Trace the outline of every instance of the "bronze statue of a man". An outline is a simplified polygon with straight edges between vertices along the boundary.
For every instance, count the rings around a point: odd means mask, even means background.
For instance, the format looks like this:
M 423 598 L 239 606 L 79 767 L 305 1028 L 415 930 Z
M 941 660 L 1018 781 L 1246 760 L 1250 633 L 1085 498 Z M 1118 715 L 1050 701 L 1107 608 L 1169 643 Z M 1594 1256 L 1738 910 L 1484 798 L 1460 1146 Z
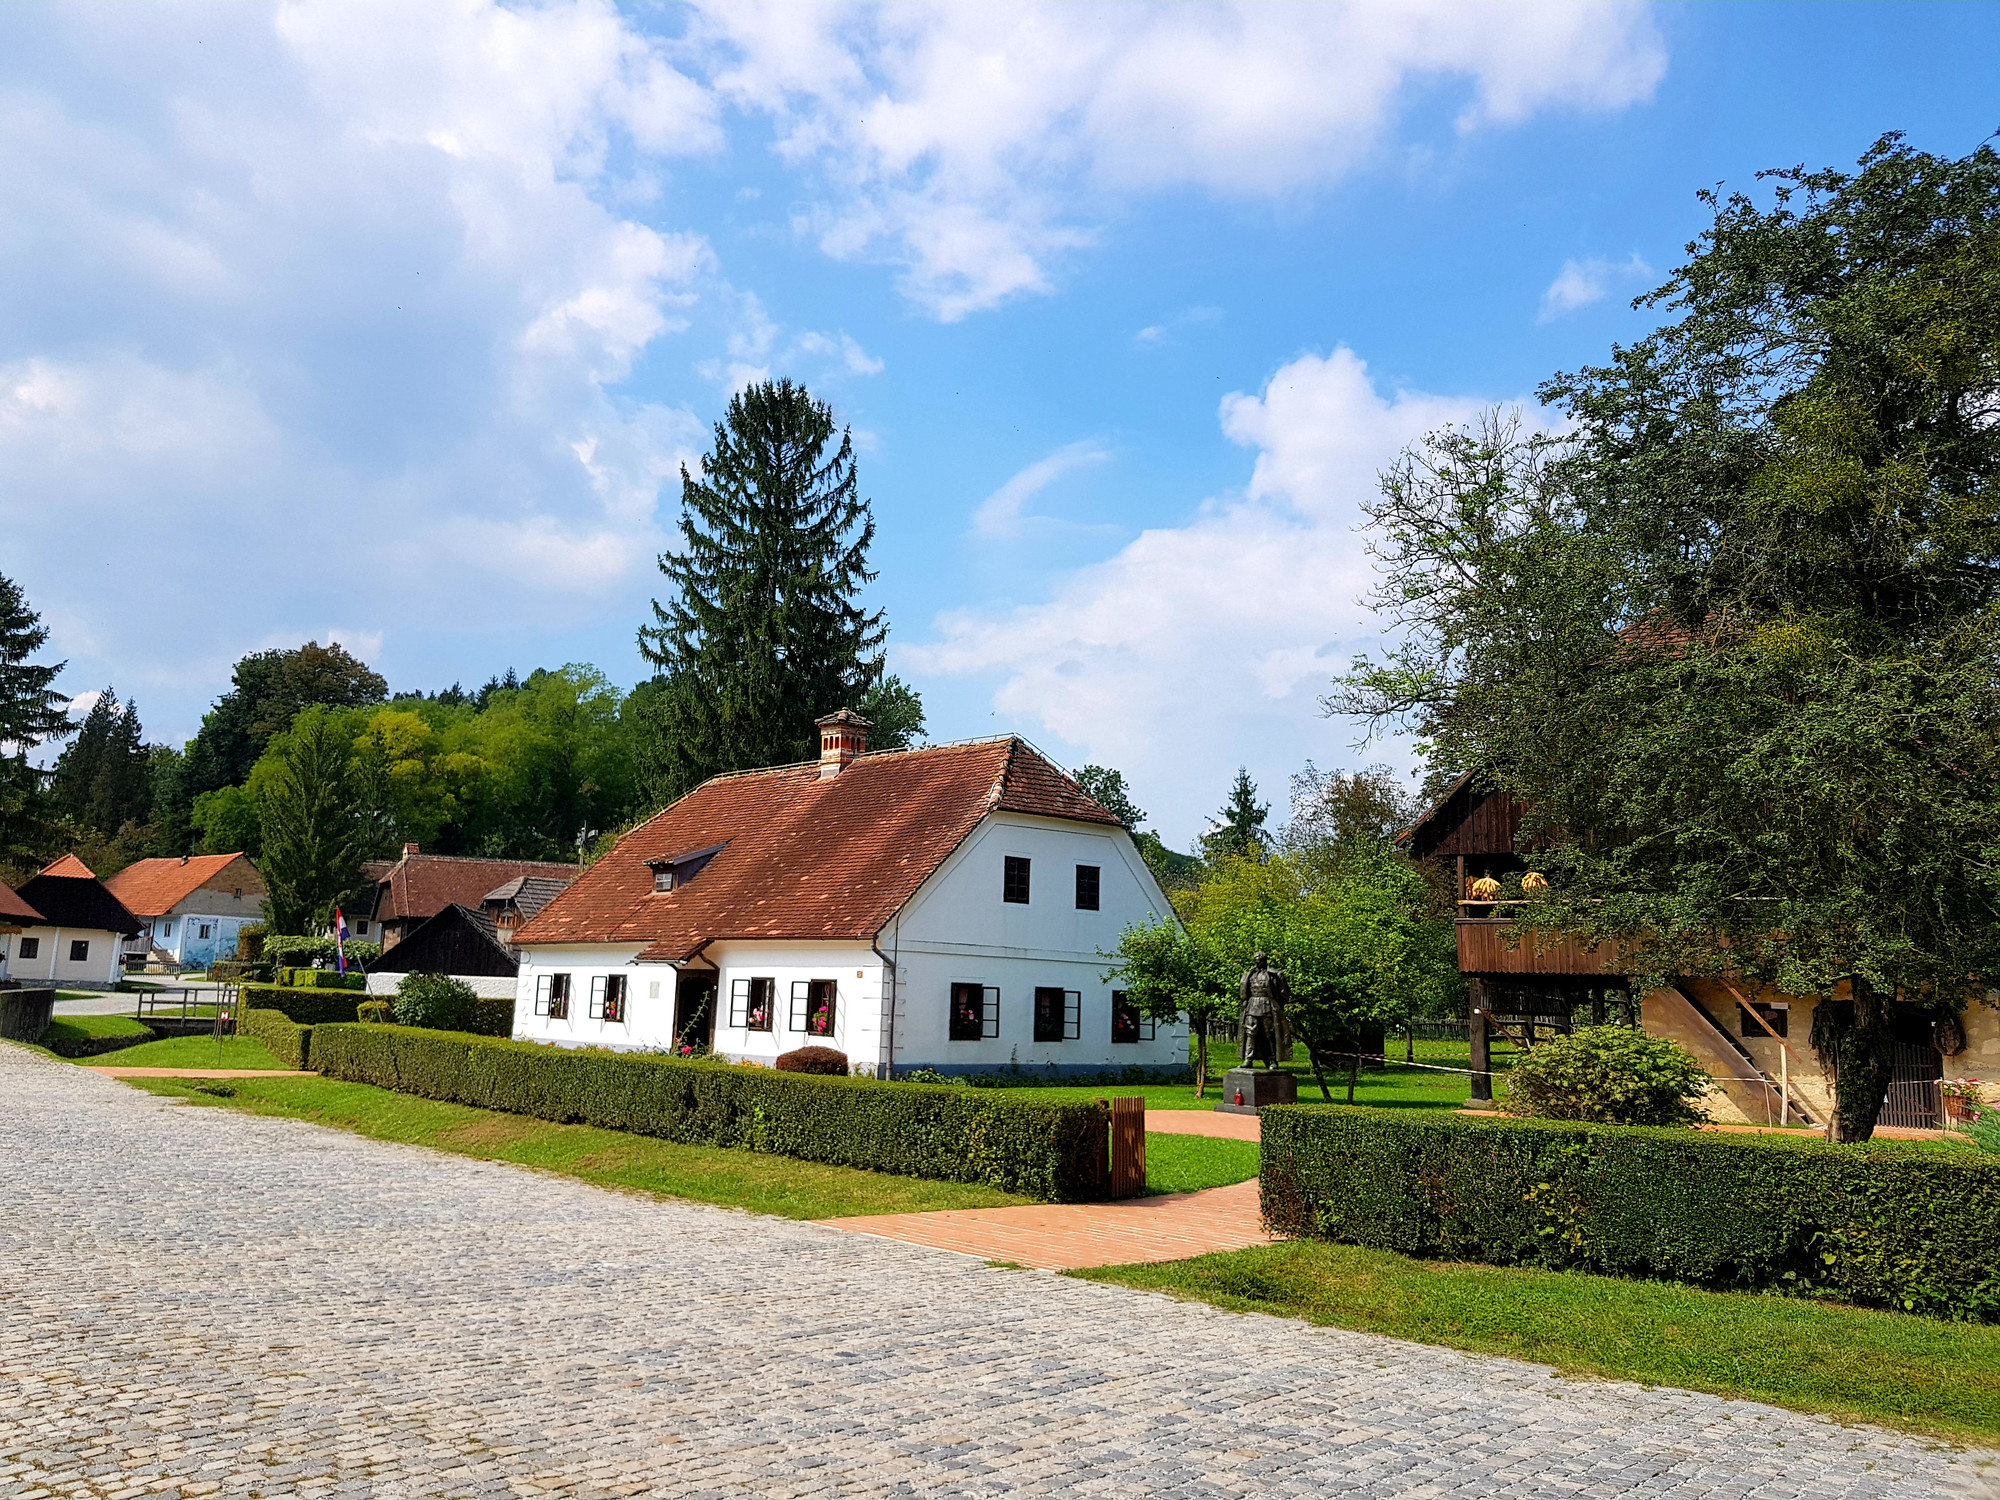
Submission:
M 1242 1065 L 1249 1068 L 1260 1058 L 1270 1067 L 1277 1067 L 1290 1061 L 1291 1041 L 1285 1003 L 1289 998 L 1288 984 L 1283 972 L 1270 968 L 1267 954 L 1258 951 L 1253 957 L 1253 967 L 1243 975 L 1239 989 L 1240 1008 L 1239 1049 Z

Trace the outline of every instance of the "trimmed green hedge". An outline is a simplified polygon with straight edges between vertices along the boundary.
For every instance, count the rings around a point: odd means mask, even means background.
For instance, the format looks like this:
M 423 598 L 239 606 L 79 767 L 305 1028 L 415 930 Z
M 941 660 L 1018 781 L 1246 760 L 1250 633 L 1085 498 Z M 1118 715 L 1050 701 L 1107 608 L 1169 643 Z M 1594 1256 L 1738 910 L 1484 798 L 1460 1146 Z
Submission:
M 369 997 L 361 992 L 271 985 L 244 985 L 241 1000 L 243 1009 L 258 1008 L 279 1011 L 300 1025 L 357 1022 L 360 1004 Z M 469 1034 L 502 1038 L 512 1036 L 514 1001 L 511 997 L 481 998 L 476 1003 L 473 1018 L 467 1029 Z
M 1048 1201 L 1101 1199 L 1107 1189 L 1108 1116 L 1095 1105 L 1015 1101 L 1000 1095 L 943 1087 L 804 1075 L 639 1054 L 584 1051 L 408 1028 L 355 1025 L 318 1026 L 312 1041 L 313 1064 L 324 1077 L 363 1082 L 425 1097 L 563 1122 L 578 1122 L 686 1143 L 739 1146 L 815 1162 L 942 1180 L 978 1182 Z
M 238 1035 L 260 1041 L 272 1055 L 288 1068 L 305 1069 L 311 1066 L 313 1026 L 299 1024 L 278 1010 L 245 1008 L 237 1028 Z
M 276 981 L 280 986 L 305 989 L 352 991 L 363 991 L 366 987 L 366 976 L 360 970 L 351 968 L 345 975 L 336 970 L 301 967 L 289 967 L 278 970 Z
M 1415 1119 L 1399 1112 L 1358 1108 L 1327 1110 L 1291 1106 L 1262 1111 L 1262 1201 L 1265 1220 L 1277 1232 L 1383 1248 L 1414 1256 L 1567 1268 L 1725 1288 L 1768 1288 L 1955 1318 L 2000 1321 L 2000 1160 L 1918 1143 L 1831 1145 L 1813 1139 L 1526 1120 Z
M 244 985 L 241 992 L 241 1005 L 244 1010 L 259 1009 L 281 1012 L 298 1025 L 311 1025 L 332 1022 L 353 1022 L 357 1020 L 359 1003 L 367 996 L 351 991 L 269 985 Z

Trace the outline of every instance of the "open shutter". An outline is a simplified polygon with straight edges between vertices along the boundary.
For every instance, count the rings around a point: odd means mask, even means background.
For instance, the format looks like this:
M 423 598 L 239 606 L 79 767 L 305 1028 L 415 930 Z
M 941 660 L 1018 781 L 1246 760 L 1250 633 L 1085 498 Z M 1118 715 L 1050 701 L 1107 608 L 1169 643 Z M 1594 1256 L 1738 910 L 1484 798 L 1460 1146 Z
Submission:
M 981 1039 L 998 1039 L 1000 1032 L 1000 990 L 996 987 L 985 987 L 983 997 Z
M 810 981 L 796 980 L 791 983 L 790 1015 L 788 1031 L 802 1033 L 806 1028 L 807 1013 L 810 999 Z
M 551 976 L 545 974 L 537 977 L 534 1006 L 534 1016 L 545 1017 L 549 1014 L 549 1003 L 552 981 Z
M 1067 1041 L 1079 1040 L 1081 1035 L 1081 994 L 1077 991 L 1064 991 L 1064 1017 L 1063 1038 Z
M 588 1018 L 600 1020 L 604 1019 L 604 1007 L 607 981 L 605 976 L 594 976 L 591 981 L 588 1011 Z
M 736 978 L 731 981 L 729 1020 L 730 1027 L 741 1028 L 747 1026 L 749 1002 L 750 980 L 746 978 Z

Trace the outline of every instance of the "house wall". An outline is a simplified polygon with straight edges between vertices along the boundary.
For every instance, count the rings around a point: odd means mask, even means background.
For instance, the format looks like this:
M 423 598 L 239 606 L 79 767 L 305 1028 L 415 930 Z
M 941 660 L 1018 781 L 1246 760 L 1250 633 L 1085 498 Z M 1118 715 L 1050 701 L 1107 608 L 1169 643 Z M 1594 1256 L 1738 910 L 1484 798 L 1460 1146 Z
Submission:
M 1014 1067 L 1061 1073 L 1092 1073 L 1129 1066 L 1177 1068 L 1187 1064 L 1187 1024 L 1158 1024 L 1153 1040 L 1124 1044 L 1111 1042 L 1111 984 L 1106 957 L 1126 927 L 1157 920 L 1171 909 L 1125 830 L 1015 814 L 996 814 L 986 819 L 924 885 L 879 940 L 899 968 L 893 1057 L 897 1070 L 924 1066 L 948 1073 L 988 1072 Z M 952 1041 L 948 1032 L 952 983 L 974 982 L 999 989 L 999 1036 L 985 1041 Z M 1081 994 L 1080 1036 L 1074 1041 L 1035 1043 L 1033 993 L 1037 986 L 1058 987 Z M 1004 860 L 1009 854 L 1030 859 L 1030 901 L 1025 905 L 1003 901 Z M 1075 866 L 1093 864 L 1100 869 L 1100 910 L 1080 912 L 1075 905 Z
M 518 996 L 518 982 L 516 976 L 450 975 L 468 986 L 478 995 L 489 998 L 509 998 Z M 392 997 L 405 974 L 398 972 L 371 972 L 366 977 L 366 993 L 372 996 Z
M 693 967 L 718 970 L 716 1052 L 732 1059 L 766 1062 L 804 1045 L 832 1045 L 863 1070 L 931 1068 L 950 1073 L 998 1071 L 1012 1066 L 1067 1075 L 1127 1067 L 1186 1067 L 1186 1024 L 1158 1025 L 1151 1041 L 1111 1042 L 1111 989 L 1103 956 L 1126 926 L 1154 919 L 1168 906 L 1125 831 L 1008 814 L 986 819 L 922 888 L 880 939 L 881 955 L 864 942 L 716 942 Z M 678 972 L 669 964 L 636 963 L 639 945 L 524 946 L 516 988 L 515 1037 L 562 1044 L 665 1049 L 672 1046 Z M 999 990 L 999 1036 L 974 1043 L 949 1040 L 950 993 L 953 982 L 975 982 Z M 1079 992 L 1080 1037 L 1070 1042 L 1033 1041 L 1033 990 L 1039 985 Z M 769 1032 L 729 1025 L 734 981 L 751 977 L 774 980 L 775 1012 Z M 837 984 L 833 1036 L 810 1036 L 794 1013 L 793 987 L 818 978 Z M 590 979 L 613 973 L 628 975 L 628 1019 L 613 1024 L 588 1017 Z M 533 1015 L 538 978 L 558 971 L 572 975 L 570 1016 L 556 1021 Z M 1030 902 L 1024 905 L 1002 901 L 1004 860 L 1009 854 L 1030 859 Z M 1094 864 L 1100 869 L 1100 910 L 1078 911 L 1075 905 L 1075 865 Z M 890 972 L 885 956 L 895 961 L 893 1026 L 889 1020 Z
M 148 923 L 148 932 L 129 945 L 141 954 L 154 945 L 172 954 L 179 963 L 192 966 L 230 959 L 236 956 L 240 928 L 262 921 L 262 901 L 267 891 L 260 877 L 248 860 L 234 861 L 163 914 L 135 914 Z M 200 933 L 204 925 L 210 929 L 207 938 Z
M 521 949 L 520 971 L 514 982 L 515 1004 L 513 1038 L 569 1046 L 603 1046 L 627 1049 L 666 1047 L 671 1040 L 675 972 L 671 965 L 634 963 L 642 944 L 566 945 Z M 610 1024 L 587 1017 L 591 978 L 620 972 L 628 977 L 628 1021 Z M 533 1014 L 538 977 L 560 972 L 572 975 L 572 1005 L 567 1019 L 554 1020 Z
M 60 985 L 84 987 L 105 987 L 115 984 L 121 976 L 120 948 L 123 936 L 104 930 L 27 926 L 13 939 L 9 977 L 20 981 L 45 980 Z M 70 960 L 70 945 L 79 939 L 89 943 L 88 957 L 81 963 Z M 28 939 L 38 940 L 38 953 L 31 959 L 21 957 L 21 944 Z

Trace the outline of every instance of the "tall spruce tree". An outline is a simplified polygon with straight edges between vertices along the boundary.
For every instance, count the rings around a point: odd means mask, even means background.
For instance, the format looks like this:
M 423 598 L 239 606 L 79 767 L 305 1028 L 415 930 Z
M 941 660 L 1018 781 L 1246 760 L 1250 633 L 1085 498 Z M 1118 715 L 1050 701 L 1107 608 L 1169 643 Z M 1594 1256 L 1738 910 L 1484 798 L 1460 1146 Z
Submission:
M 289 729 L 271 745 L 278 762 L 258 806 L 262 838 L 261 870 L 268 892 L 264 905 L 266 921 L 273 933 L 306 934 L 326 924 L 333 904 L 357 886 L 365 837 L 352 770 L 353 743 L 336 715 L 315 704 L 297 713 Z
M 51 790 L 57 809 L 80 829 L 111 837 L 128 824 L 138 827 L 148 823 L 152 809 L 152 768 L 135 702 L 121 705 L 113 689 L 107 686 L 87 714 L 78 733 L 55 764 Z
M 46 788 L 47 773 L 30 763 L 29 753 L 42 744 L 68 737 L 77 728 L 67 717 L 65 698 L 51 686 L 65 664 L 41 665 L 30 660 L 47 642 L 48 632 L 16 583 L 0 576 L 0 863 L 14 868 L 31 867 L 47 849 L 51 813 Z
M 733 397 L 697 479 L 683 467 L 682 546 L 658 559 L 675 592 L 639 632 L 640 650 L 660 670 L 661 687 L 647 705 L 643 752 L 651 794 L 664 801 L 721 772 L 804 760 L 818 754 L 813 720 L 844 706 L 855 707 L 882 678 L 884 621 L 855 602 L 860 589 L 875 576 L 866 566 L 875 528 L 869 502 L 858 495 L 851 441 L 827 406 L 787 380 L 750 387 Z
M 1257 788 L 1244 767 L 1240 767 L 1231 789 L 1229 800 L 1217 815 L 1217 825 L 1203 837 L 1203 847 L 1209 858 L 1254 855 L 1267 843 L 1265 823 L 1270 807 L 1257 801 Z

